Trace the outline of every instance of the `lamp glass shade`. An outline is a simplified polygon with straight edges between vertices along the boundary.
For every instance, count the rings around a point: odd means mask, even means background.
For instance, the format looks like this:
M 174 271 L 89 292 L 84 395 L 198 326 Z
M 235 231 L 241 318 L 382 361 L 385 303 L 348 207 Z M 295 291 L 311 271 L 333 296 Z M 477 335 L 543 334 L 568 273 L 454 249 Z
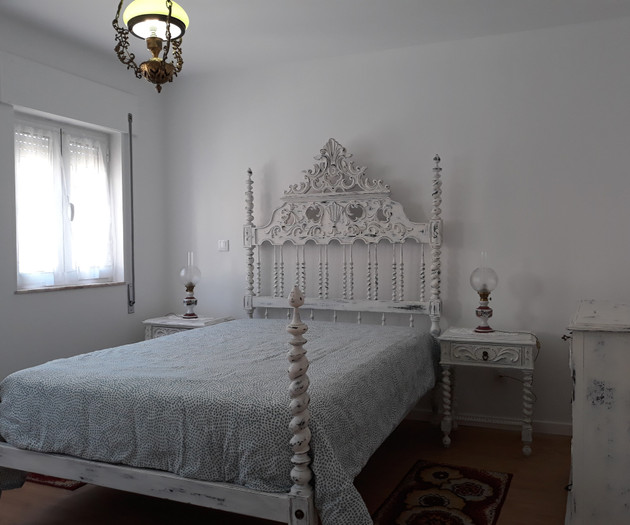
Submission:
M 130 32 L 136 36 L 143 39 L 153 36 L 166 40 L 166 23 L 168 16 L 168 9 L 165 0 L 135 0 L 129 4 L 123 13 L 123 21 L 127 26 Z M 172 9 L 170 23 L 171 39 L 179 39 L 184 33 L 189 24 L 189 18 L 184 9 L 177 2 L 172 2 Z
M 180 279 L 182 283 L 186 286 L 191 285 L 189 284 L 195 285 L 198 283 L 201 277 L 201 273 L 199 269 L 195 266 L 187 266 L 182 268 L 180 272 Z
M 201 272 L 198 267 L 194 265 L 194 257 L 193 252 L 188 252 L 187 257 L 187 265 L 181 269 L 179 274 L 180 280 L 182 284 L 187 287 L 190 285 L 195 286 L 199 281 L 201 277 Z
M 475 269 L 470 276 L 470 283 L 473 289 L 478 292 L 488 293 L 494 290 L 498 283 L 498 277 L 495 271 L 491 268 L 483 266 Z

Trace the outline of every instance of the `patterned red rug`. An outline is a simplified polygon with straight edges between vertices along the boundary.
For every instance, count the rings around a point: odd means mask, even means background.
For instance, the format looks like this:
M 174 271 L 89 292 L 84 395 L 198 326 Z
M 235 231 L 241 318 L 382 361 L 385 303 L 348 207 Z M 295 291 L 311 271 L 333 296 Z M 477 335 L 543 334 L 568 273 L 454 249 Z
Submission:
M 71 480 L 42 475 L 34 473 L 29 473 L 26 478 L 26 481 L 65 489 L 70 490 L 74 490 L 86 484 L 85 483 L 78 481 Z
M 506 496 L 512 476 L 511 474 L 450 465 L 438 464 L 419 460 L 374 515 L 374 525 L 495 525 Z

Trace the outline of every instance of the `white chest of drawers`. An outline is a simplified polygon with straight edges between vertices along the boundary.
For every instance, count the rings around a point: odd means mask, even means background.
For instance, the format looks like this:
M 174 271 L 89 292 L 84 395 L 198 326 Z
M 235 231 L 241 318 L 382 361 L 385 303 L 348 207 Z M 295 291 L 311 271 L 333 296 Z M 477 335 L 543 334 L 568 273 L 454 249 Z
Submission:
M 630 306 L 601 301 L 586 300 L 580 302 L 569 327 L 572 332 L 570 359 L 570 367 L 574 382 L 571 492 L 568 497 L 566 520 L 566 525 L 624 525 L 630 522 Z

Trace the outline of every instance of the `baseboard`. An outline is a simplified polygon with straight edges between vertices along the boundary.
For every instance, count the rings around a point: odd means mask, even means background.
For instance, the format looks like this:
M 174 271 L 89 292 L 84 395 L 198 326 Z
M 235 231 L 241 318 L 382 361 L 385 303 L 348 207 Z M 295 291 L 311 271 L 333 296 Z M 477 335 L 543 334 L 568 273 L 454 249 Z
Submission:
M 457 413 L 457 422 L 464 425 L 511 430 L 519 429 L 522 423 L 522 419 L 512 418 L 506 418 L 472 414 L 465 414 Z M 540 433 L 561 435 L 572 436 L 572 425 L 569 423 L 563 423 L 538 420 L 533 420 L 532 424 L 534 433 Z M 414 408 L 407 416 L 408 419 L 424 421 L 436 422 L 440 419 L 436 414 L 429 409 L 423 408 Z

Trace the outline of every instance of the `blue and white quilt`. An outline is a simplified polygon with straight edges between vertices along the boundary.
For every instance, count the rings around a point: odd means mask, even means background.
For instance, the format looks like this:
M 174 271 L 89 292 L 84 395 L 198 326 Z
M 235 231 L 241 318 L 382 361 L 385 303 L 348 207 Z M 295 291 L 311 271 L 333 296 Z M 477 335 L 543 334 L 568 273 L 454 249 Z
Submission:
M 267 492 L 286 492 L 290 489 L 289 402 L 286 352 L 289 348 L 286 321 L 244 319 L 54 361 L 9 375 L 0 385 L 0 436 L 13 446 L 42 452 L 64 454 L 97 461 L 168 471 L 187 478 L 234 483 Z M 431 335 L 407 328 L 310 321 L 305 346 L 310 363 L 311 425 L 315 502 L 324 525 L 373 523 L 366 508 L 352 481 L 376 449 L 426 391 L 433 387 L 436 375 L 437 350 Z

